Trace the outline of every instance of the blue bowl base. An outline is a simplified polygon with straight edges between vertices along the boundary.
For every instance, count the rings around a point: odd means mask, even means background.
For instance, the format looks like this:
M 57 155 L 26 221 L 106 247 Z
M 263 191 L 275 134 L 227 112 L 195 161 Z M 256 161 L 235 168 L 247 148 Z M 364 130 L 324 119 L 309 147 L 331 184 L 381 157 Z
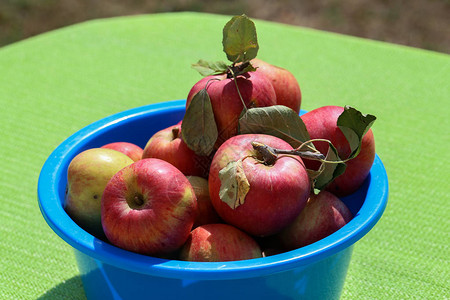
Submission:
M 232 280 L 201 280 L 181 279 L 158 277 L 124 270 L 101 262 L 77 250 L 74 250 L 86 295 L 88 299 L 192 299 L 200 300 L 205 299 L 211 300 L 230 299 L 339 299 L 345 280 L 353 249 L 353 245 L 339 252 L 315 263 L 285 271 L 263 276 Z

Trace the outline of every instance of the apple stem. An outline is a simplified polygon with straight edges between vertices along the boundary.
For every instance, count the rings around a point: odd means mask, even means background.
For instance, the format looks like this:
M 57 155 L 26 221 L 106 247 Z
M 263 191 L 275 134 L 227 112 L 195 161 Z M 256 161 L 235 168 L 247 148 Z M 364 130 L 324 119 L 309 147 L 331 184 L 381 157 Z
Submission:
M 261 155 L 265 164 L 269 165 L 273 165 L 275 163 L 278 154 L 284 154 L 300 156 L 300 157 L 314 160 L 318 160 L 322 161 L 326 158 L 322 153 L 318 153 L 309 151 L 303 151 L 296 149 L 290 150 L 286 150 L 274 148 L 262 143 L 254 141 L 252 144 L 253 148 Z
M 237 83 L 237 79 L 233 70 L 234 66 L 228 68 L 233 78 L 233 80 L 235 84 L 238 94 L 243 106 L 243 111 L 246 112 L 247 110 L 246 104 L 245 103 L 241 94 Z M 228 74 L 227 77 L 229 76 Z
M 251 143 L 253 147 L 257 152 L 264 163 L 266 165 L 274 165 L 278 157 L 273 148 L 262 143 L 255 141 Z
M 278 154 L 284 154 L 295 155 L 305 158 L 313 160 L 317 160 L 321 161 L 325 159 L 325 157 L 322 153 L 318 153 L 309 151 L 291 150 L 274 149 L 274 152 Z
M 210 82 L 213 81 L 219 81 L 222 79 L 216 78 L 212 78 L 210 79 L 206 82 L 205 87 L 204 89 L 207 90 L 207 88 Z
M 304 157 L 310 159 L 314 160 L 318 160 L 322 162 L 329 163 L 345 163 L 351 160 L 351 158 L 349 158 L 342 160 L 343 159 L 332 161 L 328 161 L 324 155 L 319 152 L 303 151 L 299 150 L 305 146 L 313 150 L 316 150 L 308 145 L 314 142 L 325 142 L 331 145 L 332 145 L 331 141 L 327 139 L 323 139 L 317 138 L 319 139 L 312 139 L 305 142 L 301 144 L 298 148 L 294 149 L 294 150 L 298 152 L 302 152 L 303 154 L 308 153 L 308 152 L 314 154 L 311 156 L 306 156 Z
M 173 140 L 177 139 L 179 137 L 180 129 L 178 126 L 176 128 L 175 126 L 172 130 Z

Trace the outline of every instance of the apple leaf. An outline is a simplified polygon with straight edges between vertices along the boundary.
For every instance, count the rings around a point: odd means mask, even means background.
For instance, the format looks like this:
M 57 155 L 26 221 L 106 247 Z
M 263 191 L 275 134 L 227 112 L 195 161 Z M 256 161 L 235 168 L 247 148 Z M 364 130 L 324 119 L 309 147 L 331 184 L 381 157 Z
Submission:
M 191 67 L 198 71 L 201 75 L 206 77 L 207 76 L 226 73 L 228 69 L 228 65 L 224 62 L 220 61 L 213 61 L 213 62 L 200 59 L 197 63 L 191 65 L 193 66 Z
M 242 160 L 229 162 L 224 168 L 219 171 L 219 177 L 221 184 L 219 194 L 220 199 L 224 202 L 230 206 L 230 208 L 235 209 L 240 205 L 244 204 L 245 198 L 250 189 L 250 185 L 244 172 Z
M 336 148 L 330 143 L 328 150 L 325 160 L 328 162 L 323 162 L 319 170 L 318 176 L 314 179 L 314 187 L 320 190 L 324 189 L 327 185 L 340 175 L 343 174 L 346 168 L 346 163 L 342 162 L 339 156 Z
M 351 155 L 346 159 L 351 159 L 355 157 L 359 154 L 361 148 L 362 138 L 367 132 L 375 121 L 376 117 L 369 114 L 365 115 L 356 109 L 349 106 L 345 106 L 344 110 L 337 120 L 337 125 L 341 130 L 348 141 L 351 149 Z
M 186 110 L 186 112 L 181 125 L 182 129 L 182 138 L 189 148 L 199 155 L 209 155 L 213 149 L 218 136 L 218 132 L 210 99 L 206 89 L 202 89 L 194 95 L 194 96 Z
M 248 61 L 256 57 L 259 47 L 257 40 L 257 36 L 255 24 L 245 15 L 233 17 L 223 28 L 223 38 L 222 42 L 223 46 L 223 51 L 226 53 L 227 57 L 231 62 L 236 63 Z
M 275 106 L 251 108 L 243 111 L 239 120 L 239 133 L 243 134 L 248 133 L 259 133 L 271 135 L 278 137 L 288 142 L 293 148 L 297 148 L 303 143 L 310 140 L 310 137 L 305 125 L 299 115 L 292 109 L 282 105 L 273 105 Z M 309 143 L 310 150 L 314 150 L 315 148 L 312 143 Z

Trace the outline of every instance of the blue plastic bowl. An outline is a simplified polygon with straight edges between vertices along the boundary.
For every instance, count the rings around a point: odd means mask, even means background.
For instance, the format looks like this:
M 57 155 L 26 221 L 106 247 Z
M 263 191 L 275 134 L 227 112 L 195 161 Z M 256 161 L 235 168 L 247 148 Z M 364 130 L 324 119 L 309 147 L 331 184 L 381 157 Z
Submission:
M 182 119 L 185 109 L 185 101 L 178 100 L 139 107 L 115 114 L 95 122 L 72 135 L 54 150 L 45 163 L 41 171 L 38 184 L 38 198 L 41 211 L 46 221 L 56 234 L 73 247 L 87 297 L 94 299 L 180 299 L 252 299 L 339 299 L 344 283 L 353 248 L 354 243 L 363 237 L 379 220 L 387 204 L 388 192 L 388 181 L 385 169 L 380 159 L 376 156 L 371 172 L 364 184 L 355 194 L 342 199 L 354 214 L 354 218 L 340 230 L 313 244 L 299 249 L 268 257 L 242 261 L 207 263 L 160 259 L 129 252 L 97 239 L 78 226 L 64 211 L 63 204 L 66 186 L 68 165 L 74 156 L 86 149 L 117 141 L 126 141 L 138 144 L 143 147 L 153 133 L 176 123 Z

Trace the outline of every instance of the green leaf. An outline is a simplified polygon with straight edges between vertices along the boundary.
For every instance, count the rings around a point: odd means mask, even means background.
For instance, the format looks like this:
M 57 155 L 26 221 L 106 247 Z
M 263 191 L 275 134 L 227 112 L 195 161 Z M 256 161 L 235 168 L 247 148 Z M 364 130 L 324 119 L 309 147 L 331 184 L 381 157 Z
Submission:
M 240 205 L 244 204 L 246 195 L 250 189 L 250 185 L 244 172 L 242 160 L 229 162 L 224 168 L 219 171 L 219 177 L 221 184 L 219 194 L 220 199 L 227 204 L 233 209 L 235 209 Z
M 340 175 L 343 174 L 346 168 L 346 164 L 342 162 L 339 156 L 336 148 L 329 142 L 329 148 L 325 160 L 328 162 L 323 162 L 319 170 L 319 175 L 315 178 L 314 185 L 315 188 L 320 190 L 324 189 L 327 185 Z M 328 163 L 333 162 L 335 163 Z
M 218 136 L 218 132 L 210 99 L 206 89 L 202 89 L 194 95 L 194 96 L 186 110 L 186 112 L 181 125 L 182 129 L 182 138 L 189 148 L 199 155 L 209 155 L 213 149 Z
M 228 65 L 224 62 L 220 61 L 215 61 L 213 62 L 200 59 L 197 63 L 191 65 L 193 66 L 191 67 L 198 71 L 201 75 L 206 77 L 207 76 L 225 73 L 228 69 Z
M 275 106 L 250 108 L 251 109 L 244 110 L 239 120 L 239 133 L 243 134 L 248 133 L 259 133 L 271 135 L 278 137 L 288 142 L 293 148 L 297 148 L 303 143 L 310 140 L 310 137 L 305 125 L 299 115 L 292 109 L 282 105 L 273 105 Z M 308 144 L 310 150 L 316 150 L 312 143 Z
M 344 110 L 337 120 L 337 125 L 341 130 L 350 144 L 351 152 L 350 156 L 346 159 L 351 159 L 355 157 L 359 154 L 361 148 L 362 138 L 367 132 L 375 121 L 376 117 L 369 114 L 365 115 L 356 109 L 349 106 L 345 106 Z
M 257 36 L 255 24 L 245 15 L 233 17 L 223 28 L 223 51 L 226 53 L 227 57 L 231 62 L 236 63 L 248 61 L 256 57 L 259 47 L 257 40 Z

